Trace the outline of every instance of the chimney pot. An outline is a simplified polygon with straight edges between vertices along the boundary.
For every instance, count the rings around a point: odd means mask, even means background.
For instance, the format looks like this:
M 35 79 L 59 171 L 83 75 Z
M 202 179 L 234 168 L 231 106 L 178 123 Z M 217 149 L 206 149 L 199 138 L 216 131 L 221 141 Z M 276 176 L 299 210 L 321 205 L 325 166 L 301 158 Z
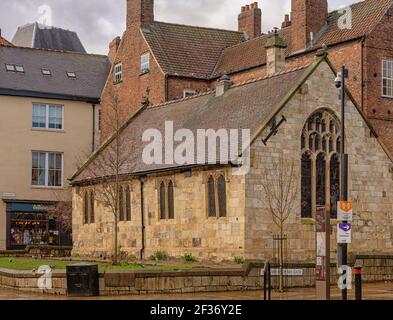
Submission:
M 216 97 L 219 97 L 224 95 L 226 91 L 228 91 L 232 85 L 232 81 L 231 81 L 229 76 L 225 73 L 219 80 L 218 84 L 216 88 Z

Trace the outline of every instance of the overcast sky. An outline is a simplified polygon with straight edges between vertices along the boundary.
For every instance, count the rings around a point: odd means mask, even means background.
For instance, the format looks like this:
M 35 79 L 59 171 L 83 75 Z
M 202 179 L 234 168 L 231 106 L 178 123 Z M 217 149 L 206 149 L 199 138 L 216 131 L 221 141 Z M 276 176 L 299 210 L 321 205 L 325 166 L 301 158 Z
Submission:
M 11 40 L 18 26 L 37 21 L 43 16 L 39 13 L 39 8 L 44 5 L 50 6 L 52 13 L 52 22 L 54 26 L 76 31 L 88 52 L 107 54 L 107 45 L 116 35 L 121 35 L 125 27 L 125 8 L 126 0 L 4 0 L 0 0 L 0 27 L 2 31 L 2 35 Z M 155 19 L 161 21 L 237 30 L 237 16 L 242 5 L 253 2 L 253 0 L 155 0 Z M 291 0 L 259 0 L 259 4 L 263 11 L 263 31 L 266 32 L 276 26 L 280 26 L 282 20 L 285 13 L 289 13 Z M 359 1 L 355 0 L 329 0 L 330 10 Z

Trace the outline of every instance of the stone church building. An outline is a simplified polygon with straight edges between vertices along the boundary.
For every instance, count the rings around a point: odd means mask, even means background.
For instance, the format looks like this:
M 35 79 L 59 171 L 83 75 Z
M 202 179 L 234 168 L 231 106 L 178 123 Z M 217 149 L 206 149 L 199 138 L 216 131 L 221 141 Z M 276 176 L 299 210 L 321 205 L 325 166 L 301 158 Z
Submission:
M 293 261 L 311 261 L 315 254 L 315 214 L 317 205 L 331 205 L 331 215 L 335 217 L 335 204 L 339 188 L 338 173 L 340 169 L 338 150 L 341 142 L 338 91 L 334 84 L 335 73 L 325 51 L 319 51 L 313 62 L 299 67 L 276 72 L 278 67 L 282 65 L 280 39 L 275 35 L 271 35 L 268 53 L 269 76 L 234 85 L 226 76 L 222 78 L 216 90 L 160 105 L 144 106 L 127 120 L 126 124 L 103 145 L 81 168 L 72 178 L 73 192 L 73 221 L 74 253 L 83 255 L 110 256 L 113 248 L 114 217 L 110 210 L 102 205 L 95 197 L 104 183 L 109 184 L 114 181 L 100 165 L 100 159 L 113 156 L 111 147 L 120 136 L 132 150 L 119 171 L 121 184 L 119 200 L 119 247 L 122 252 L 138 257 L 147 257 L 159 250 L 166 251 L 170 257 L 179 257 L 190 252 L 199 259 L 233 260 L 236 255 L 251 259 L 272 257 L 273 235 L 278 232 L 273 222 L 262 187 L 261 180 L 281 155 L 295 163 L 299 187 L 295 205 L 285 226 L 288 237 L 289 259 Z M 391 156 L 368 120 L 348 92 L 346 107 L 347 126 L 345 139 L 346 151 L 349 155 L 349 195 L 354 201 L 353 243 L 349 247 L 351 252 L 393 252 L 393 165 Z M 240 162 L 233 158 L 226 164 L 193 162 L 182 165 L 157 163 L 147 164 L 141 155 L 149 142 L 143 142 L 144 131 L 153 128 L 163 133 L 167 121 L 173 121 L 175 129 L 185 128 L 194 133 L 199 129 L 250 129 L 249 159 L 250 169 L 241 174 L 234 174 L 235 167 L 245 166 L 247 162 Z M 269 135 L 273 123 L 285 117 L 285 121 L 267 142 L 261 141 Z M 337 231 L 332 227 L 332 245 Z

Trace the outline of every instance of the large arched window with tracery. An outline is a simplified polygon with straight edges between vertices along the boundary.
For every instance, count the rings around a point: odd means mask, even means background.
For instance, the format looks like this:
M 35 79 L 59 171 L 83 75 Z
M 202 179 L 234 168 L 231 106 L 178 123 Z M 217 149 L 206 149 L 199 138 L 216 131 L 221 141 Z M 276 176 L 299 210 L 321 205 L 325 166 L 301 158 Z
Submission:
M 303 218 L 310 218 L 315 216 L 317 206 L 327 206 L 329 203 L 332 218 L 337 218 L 337 201 L 339 200 L 340 188 L 340 164 L 339 155 L 341 142 L 340 129 L 340 123 L 333 113 L 325 109 L 316 112 L 311 115 L 303 128 L 301 140 L 302 157 L 301 162 L 301 214 Z

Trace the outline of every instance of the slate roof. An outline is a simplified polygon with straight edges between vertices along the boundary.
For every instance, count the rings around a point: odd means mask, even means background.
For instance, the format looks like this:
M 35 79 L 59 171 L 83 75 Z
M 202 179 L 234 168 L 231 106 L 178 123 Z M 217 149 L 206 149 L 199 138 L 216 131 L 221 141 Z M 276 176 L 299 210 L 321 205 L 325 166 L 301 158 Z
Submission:
M 320 48 L 323 44 L 332 45 L 346 41 L 359 38 L 372 31 L 375 26 L 379 23 L 385 13 L 393 4 L 393 0 L 367 0 L 351 5 L 353 18 L 353 24 L 351 29 L 339 29 L 338 22 L 340 15 L 338 11 L 330 12 L 327 24 L 321 31 L 317 38 L 314 46 L 310 50 Z M 263 65 L 266 63 L 266 51 L 265 46 L 268 35 L 263 35 L 259 37 L 239 44 L 224 50 L 216 67 L 212 74 L 212 78 L 218 77 L 224 73 L 232 73 Z M 287 39 L 288 48 L 286 53 L 288 57 L 293 53 L 291 49 L 291 26 L 279 30 L 280 37 Z
M 0 47 L 0 94 L 5 95 L 15 95 L 36 97 L 50 97 L 62 99 L 83 100 L 97 100 L 99 99 L 110 69 L 110 64 L 109 59 L 105 56 L 37 49 L 13 47 Z M 7 72 L 5 64 L 23 65 L 25 73 Z M 67 72 L 75 72 L 77 79 L 71 79 L 67 76 Z M 42 75 L 42 68 L 51 70 L 51 75 Z
M 243 33 L 232 31 L 183 25 L 159 22 L 154 22 L 152 26 L 148 29 L 143 29 L 143 34 L 154 55 L 164 72 L 170 75 L 182 76 L 194 78 L 206 79 L 210 77 L 224 48 L 232 46 L 242 41 L 244 37 Z
M 180 166 L 176 165 L 157 164 L 149 165 L 142 161 L 143 150 L 148 143 L 142 143 L 142 137 L 145 130 L 151 128 L 158 129 L 164 137 L 164 129 L 165 121 L 173 121 L 175 131 L 181 128 L 189 129 L 196 135 L 197 129 L 251 129 L 251 135 L 257 132 L 264 121 L 269 121 L 272 114 L 277 106 L 299 82 L 303 81 L 307 72 L 311 73 L 310 68 L 316 68 L 318 61 L 308 68 L 304 66 L 269 77 L 259 79 L 236 85 L 229 90 L 221 97 L 216 97 L 215 92 L 211 92 L 173 102 L 151 107 L 140 111 L 128 120 L 121 132 L 121 140 L 127 141 L 126 144 L 130 151 L 120 173 L 136 175 L 148 172 L 171 169 Z M 107 158 L 113 150 L 110 146 L 113 142 L 110 138 L 87 162 L 73 178 L 73 183 L 79 183 L 99 177 L 111 175 L 103 168 L 101 157 Z M 208 159 L 206 154 L 206 164 Z M 91 176 L 94 171 L 94 177 Z
M 17 46 L 24 47 L 28 47 L 40 49 L 47 49 L 85 53 L 86 52 L 78 36 L 75 32 L 55 27 L 48 28 L 37 23 L 33 23 L 18 28 L 18 29 L 13 38 L 12 42 Z

